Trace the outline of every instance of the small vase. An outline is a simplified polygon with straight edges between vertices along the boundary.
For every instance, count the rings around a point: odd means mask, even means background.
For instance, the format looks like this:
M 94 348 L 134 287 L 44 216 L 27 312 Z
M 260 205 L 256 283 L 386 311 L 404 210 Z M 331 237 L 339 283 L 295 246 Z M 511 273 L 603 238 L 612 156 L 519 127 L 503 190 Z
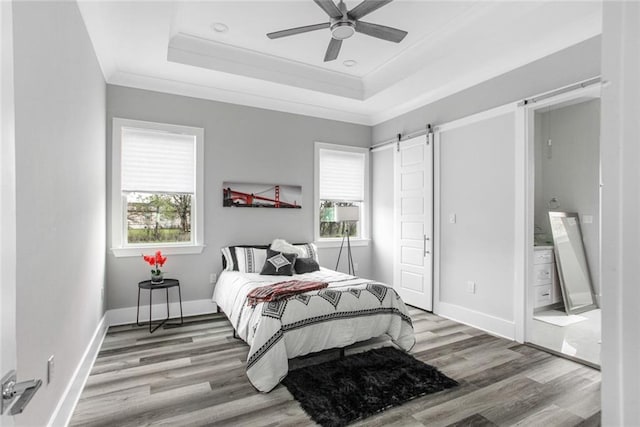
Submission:
M 161 284 L 164 282 L 163 277 L 163 273 L 158 273 L 160 274 L 152 274 L 151 277 L 151 284 Z

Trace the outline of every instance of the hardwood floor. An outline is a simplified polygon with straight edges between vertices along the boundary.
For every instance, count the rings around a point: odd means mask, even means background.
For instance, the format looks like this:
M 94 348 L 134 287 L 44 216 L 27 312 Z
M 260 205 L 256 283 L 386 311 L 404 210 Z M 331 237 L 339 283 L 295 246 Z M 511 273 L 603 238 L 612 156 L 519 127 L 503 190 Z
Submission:
M 186 318 L 184 327 L 157 330 L 152 336 L 145 327 L 123 326 L 110 328 L 71 420 L 72 426 L 209 425 L 266 426 L 294 426 L 314 424 L 283 385 L 266 394 L 256 392 L 244 374 L 248 346 L 232 336 L 232 328 L 223 314 Z M 354 424 L 362 426 L 479 426 L 510 425 L 554 426 L 600 426 L 600 372 L 530 347 L 492 336 L 476 329 L 415 309 L 410 309 L 418 342 L 411 352 L 415 357 L 436 367 L 461 384 L 456 388 L 419 398 Z M 291 361 L 292 368 L 337 356 L 337 350 Z M 348 348 L 347 354 L 387 344 L 385 340 L 380 339 Z

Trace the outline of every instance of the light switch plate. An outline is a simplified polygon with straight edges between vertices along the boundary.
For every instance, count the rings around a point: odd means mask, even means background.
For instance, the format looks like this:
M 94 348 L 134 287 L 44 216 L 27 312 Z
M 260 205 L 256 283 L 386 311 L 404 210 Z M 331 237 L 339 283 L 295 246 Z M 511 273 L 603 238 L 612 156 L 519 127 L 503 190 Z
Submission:
M 467 284 L 467 291 L 470 293 L 475 293 L 476 289 L 476 283 L 473 281 L 468 281 Z
M 54 355 L 52 355 L 48 358 L 47 365 L 47 384 L 51 383 L 53 376 L 55 368 L 54 359 Z
M 591 215 L 584 215 L 583 214 L 582 219 L 583 224 L 592 224 L 593 222 L 593 216 Z

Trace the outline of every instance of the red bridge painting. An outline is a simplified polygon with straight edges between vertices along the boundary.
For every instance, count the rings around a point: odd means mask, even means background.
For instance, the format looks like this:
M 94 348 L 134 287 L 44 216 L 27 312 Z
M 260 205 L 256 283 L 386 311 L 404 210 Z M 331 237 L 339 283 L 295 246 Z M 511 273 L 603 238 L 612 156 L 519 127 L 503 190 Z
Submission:
M 301 198 L 301 186 L 264 184 L 236 183 L 223 182 L 223 206 L 228 207 L 256 207 L 279 208 L 291 208 L 298 209 L 302 207 L 297 203 Z

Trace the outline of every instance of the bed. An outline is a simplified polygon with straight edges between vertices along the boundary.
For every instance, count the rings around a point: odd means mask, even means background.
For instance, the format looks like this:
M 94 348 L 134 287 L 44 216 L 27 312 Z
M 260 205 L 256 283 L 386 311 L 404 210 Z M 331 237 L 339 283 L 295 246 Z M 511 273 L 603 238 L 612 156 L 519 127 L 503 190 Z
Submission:
M 399 347 L 405 350 L 411 349 L 415 342 L 412 323 L 404 304 L 393 288 L 381 283 L 349 275 L 320 267 L 319 270 L 289 276 L 260 274 L 263 264 L 267 263 L 268 250 L 266 246 L 223 247 L 224 270 L 220 275 L 214 290 L 213 300 L 226 315 L 239 337 L 250 346 L 247 362 L 247 375 L 251 383 L 262 392 L 271 391 L 288 373 L 288 359 L 332 348 L 340 348 L 386 334 Z M 278 301 L 260 302 L 253 306 L 248 303 L 247 295 L 256 288 L 288 280 L 315 281 L 325 282 L 329 285 L 324 289 L 309 291 Z M 306 259 L 318 259 L 313 244 L 295 245 L 302 249 Z

